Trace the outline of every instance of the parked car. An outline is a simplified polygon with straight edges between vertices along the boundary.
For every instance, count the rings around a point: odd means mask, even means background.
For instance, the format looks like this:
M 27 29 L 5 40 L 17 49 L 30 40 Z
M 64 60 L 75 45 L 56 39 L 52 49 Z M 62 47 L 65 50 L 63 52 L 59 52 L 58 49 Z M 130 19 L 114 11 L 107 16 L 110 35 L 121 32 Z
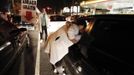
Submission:
M 9 22 L 4 20 L 5 19 L 0 18 L 0 75 L 18 75 L 17 73 L 19 72 L 19 68 L 21 67 L 17 66 L 17 63 L 19 63 L 19 61 L 21 58 L 21 56 L 23 52 L 27 47 L 26 31 L 26 30 L 27 29 L 23 28 L 18 29 L 16 26 Z
M 93 18 L 91 19 L 93 20 L 92 27 L 89 32 L 85 32 L 82 37 L 82 38 L 79 43 L 71 47 L 70 46 L 70 51 L 68 55 L 65 57 L 65 61 L 66 65 L 69 69 L 72 74 L 73 75 L 134 75 L 134 63 L 133 59 L 134 55 L 133 52 L 134 48 L 133 45 L 134 39 L 133 35 L 134 15 L 118 15 L 114 14 L 116 15 L 100 15 L 88 16 L 88 18 Z
M 50 21 L 65 21 L 66 19 L 66 17 L 62 15 L 50 15 Z
M 64 25 L 65 25 L 66 19 L 66 17 L 61 15 L 50 15 L 50 21 L 47 27 L 48 27 L 48 35 L 49 35 L 54 32 L 58 30 L 58 29 Z

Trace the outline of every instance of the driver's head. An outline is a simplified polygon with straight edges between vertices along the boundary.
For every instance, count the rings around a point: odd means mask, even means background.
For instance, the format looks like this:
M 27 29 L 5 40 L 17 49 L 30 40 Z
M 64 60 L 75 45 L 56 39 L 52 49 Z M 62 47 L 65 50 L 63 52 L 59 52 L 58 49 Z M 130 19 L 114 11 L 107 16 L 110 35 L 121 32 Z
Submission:
M 83 18 L 77 18 L 76 21 L 76 25 L 78 25 L 80 30 L 84 30 L 86 28 L 87 24 L 86 20 Z

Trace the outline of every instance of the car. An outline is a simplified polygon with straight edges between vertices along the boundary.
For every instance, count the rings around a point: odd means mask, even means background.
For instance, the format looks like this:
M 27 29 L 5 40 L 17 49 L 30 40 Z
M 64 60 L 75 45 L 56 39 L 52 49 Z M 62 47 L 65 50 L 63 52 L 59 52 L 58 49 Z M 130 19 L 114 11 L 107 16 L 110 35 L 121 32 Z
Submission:
M 62 15 L 50 15 L 50 22 L 49 22 L 47 27 L 48 29 L 48 35 L 49 35 L 54 32 L 58 30 L 58 29 L 64 25 L 65 25 L 66 19 L 66 17 Z
M 50 15 L 50 21 L 65 21 L 66 19 L 66 17 L 62 15 Z
M 92 15 L 88 16 L 89 20 L 89 23 L 91 26 L 90 30 L 87 32 L 83 33 L 83 35 L 81 39 L 78 43 L 74 45 L 69 48 L 69 54 L 66 55 L 64 60 L 66 65 L 64 66 L 67 66 L 72 74 L 73 75 L 134 75 L 134 63 L 133 59 L 134 55 L 133 52 L 134 48 L 133 45 L 134 39 L 133 35 L 134 15 L 123 15 L 116 14 L 112 15 Z M 90 22 L 90 21 L 92 21 L 91 25 Z
M 21 68 L 16 64 L 19 63 L 22 55 L 24 51 L 24 49 L 25 51 L 28 45 L 27 35 L 26 32 L 27 30 L 24 28 L 20 28 L 20 29 L 18 28 L 13 24 L 9 22 L 4 20 L 5 19 L 0 18 L 0 75 L 18 75 L 17 73 L 19 72 L 19 68 Z

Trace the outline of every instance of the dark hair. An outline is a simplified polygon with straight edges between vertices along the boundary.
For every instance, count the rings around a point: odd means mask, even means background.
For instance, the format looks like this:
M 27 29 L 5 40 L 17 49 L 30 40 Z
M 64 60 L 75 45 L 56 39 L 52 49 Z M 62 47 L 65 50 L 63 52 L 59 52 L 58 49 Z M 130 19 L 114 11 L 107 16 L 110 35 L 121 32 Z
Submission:
M 85 29 L 87 25 L 87 24 L 85 19 L 83 18 L 78 18 L 76 21 L 76 23 L 79 27 L 79 25 L 83 25 Z

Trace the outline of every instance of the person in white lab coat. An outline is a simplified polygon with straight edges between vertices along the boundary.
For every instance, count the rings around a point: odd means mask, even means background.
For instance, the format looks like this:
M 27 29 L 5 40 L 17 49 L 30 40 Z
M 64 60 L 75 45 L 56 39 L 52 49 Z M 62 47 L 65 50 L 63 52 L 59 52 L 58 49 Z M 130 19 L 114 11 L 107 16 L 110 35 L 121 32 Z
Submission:
M 55 32 L 49 36 L 45 44 L 45 52 L 49 54 L 50 56 L 50 63 L 55 66 L 56 69 L 60 75 L 64 75 L 63 73 L 63 69 L 61 63 L 61 62 L 63 58 L 68 52 L 69 51 L 68 48 L 75 43 L 77 43 L 80 39 L 81 37 L 82 36 L 78 34 L 81 32 L 84 28 L 85 30 L 86 25 L 86 21 L 83 19 L 77 19 L 77 21 L 75 22 L 65 22 L 67 23 Z
M 41 15 L 40 13 L 40 17 L 41 21 L 40 19 L 42 28 L 41 36 L 41 39 L 45 41 L 46 41 L 47 37 L 48 37 L 48 33 L 47 30 L 48 24 L 50 21 L 50 20 L 46 12 L 45 8 L 43 8 L 42 11 Z

